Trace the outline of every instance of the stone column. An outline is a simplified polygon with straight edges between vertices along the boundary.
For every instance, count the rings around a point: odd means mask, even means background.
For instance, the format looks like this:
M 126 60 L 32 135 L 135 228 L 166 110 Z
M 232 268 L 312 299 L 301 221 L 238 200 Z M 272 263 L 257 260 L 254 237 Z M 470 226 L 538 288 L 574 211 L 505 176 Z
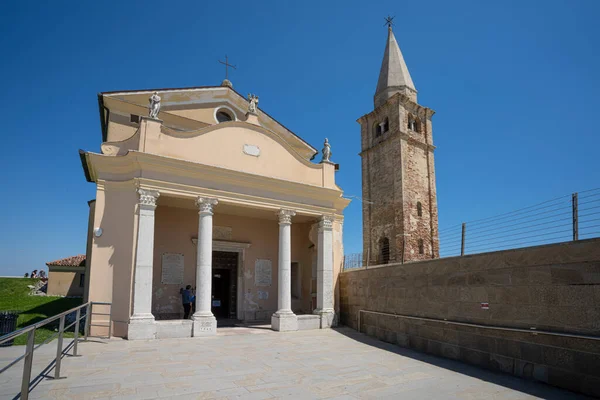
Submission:
M 154 246 L 155 211 L 157 200 L 160 194 L 158 191 L 138 188 L 137 192 L 139 196 L 138 211 L 138 224 L 137 245 L 135 259 L 133 298 L 133 311 L 128 324 L 128 339 L 132 340 L 141 339 L 152 339 L 156 337 L 155 319 L 151 312 L 152 300 L 152 289 Z
M 317 275 L 317 308 L 313 313 L 321 316 L 321 328 L 331 327 L 333 323 L 335 313 L 333 306 L 333 222 L 334 220 L 332 216 L 322 216 L 319 222 L 318 235 Z
M 278 311 L 272 317 L 271 322 L 273 330 L 280 331 L 293 331 L 298 330 L 298 321 L 296 316 L 291 309 L 291 218 L 295 215 L 294 211 L 281 209 L 278 214 L 279 220 L 279 246 L 278 269 Z
M 204 336 L 216 334 L 216 319 L 211 311 L 212 293 L 212 242 L 213 220 L 213 207 L 218 203 L 217 199 L 211 198 L 197 197 L 196 204 L 199 209 L 199 222 L 197 252 L 196 281 L 196 311 L 193 315 L 193 336 Z

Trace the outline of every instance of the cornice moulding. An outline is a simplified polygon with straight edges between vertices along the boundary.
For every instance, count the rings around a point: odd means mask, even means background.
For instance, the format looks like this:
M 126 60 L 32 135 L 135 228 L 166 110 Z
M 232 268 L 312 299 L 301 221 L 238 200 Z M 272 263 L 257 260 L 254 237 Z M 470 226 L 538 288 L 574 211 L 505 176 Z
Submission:
M 391 101 L 396 101 L 400 104 L 411 107 L 411 109 L 416 110 L 420 117 L 424 116 L 430 119 L 435 113 L 435 111 L 431 109 L 421 105 L 413 101 L 407 96 L 401 93 L 397 93 L 390 97 L 387 102 L 380 106 L 375 108 L 374 110 L 360 117 L 355 121 L 361 124 L 365 122 L 368 117 L 379 115 L 383 106 Z
M 133 178 L 132 174 L 139 172 L 139 177 L 143 177 L 143 170 L 149 171 L 154 167 L 160 167 L 155 170 L 161 172 L 170 172 L 178 176 L 188 176 L 194 178 L 218 175 L 220 181 L 226 180 L 231 183 L 280 187 L 284 191 L 288 189 L 294 192 L 300 189 L 312 194 L 326 192 L 334 193 L 341 197 L 343 191 L 270 177 L 247 173 L 225 168 L 188 161 L 170 157 L 134 151 L 130 151 L 125 156 L 108 156 L 96 153 L 85 153 L 91 167 L 90 176 L 97 178 L 104 179 L 98 176 L 98 172 L 103 173 L 128 175 L 121 180 L 128 180 Z M 198 175 L 200 173 L 208 175 Z
M 213 197 L 224 203 L 259 209 L 276 211 L 283 208 L 292 209 L 299 214 L 313 216 L 317 217 L 324 214 L 335 214 L 337 220 L 343 219 L 342 211 L 350 201 L 343 198 L 328 200 L 332 205 L 331 207 L 302 203 L 271 198 L 267 198 L 239 193 L 235 193 L 212 189 L 201 188 L 169 182 L 169 183 L 140 179 L 139 182 L 145 188 L 150 188 L 161 191 L 161 193 L 175 197 L 194 199 L 195 197 L 200 196 Z
M 201 196 L 214 197 L 229 203 L 268 209 L 290 208 L 308 215 L 319 215 L 329 213 L 339 214 L 351 201 L 342 197 L 343 191 L 287 181 L 221 168 L 146 153 L 130 152 L 125 156 L 107 156 L 95 153 L 87 153 L 90 167 L 90 174 L 98 184 L 98 191 L 108 186 L 117 185 L 123 188 L 131 188 L 133 183 L 146 189 L 152 189 L 177 197 L 194 197 Z M 251 195 L 258 186 L 267 197 Z M 172 175 L 172 178 L 157 179 L 154 175 L 160 174 Z M 193 185 L 194 181 L 201 180 L 201 184 Z M 298 199 L 292 202 L 290 198 Z
M 403 132 L 393 132 L 395 133 L 390 133 L 388 137 L 382 140 L 370 147 L 361 151 L 358 155 L 362 157 L 365 154 L 373 150 L 383 144 L 396 137 L 398 137 L 405 140 L 411 144 L 415 145 L 423 149 L 428 150 L 432 152 L 437 148 L 435 146 L 420 141 L 414 138 L 408 134 Z

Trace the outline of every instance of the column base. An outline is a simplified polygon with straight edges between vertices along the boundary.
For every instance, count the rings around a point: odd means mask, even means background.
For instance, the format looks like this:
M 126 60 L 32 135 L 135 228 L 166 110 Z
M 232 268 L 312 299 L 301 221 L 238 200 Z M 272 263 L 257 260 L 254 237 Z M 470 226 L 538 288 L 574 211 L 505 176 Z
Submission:
M 313 314 L 318 315 L 320 316 L 321 322 L 320 326 L 322 330 L 323 329 L 337 326 L 337 321 L 336 316 L 334 310 L 331 309 L 321 310 L 318 309 L 313 311 Z
M 156 331 L 155 320 L 152 314 L 148 315 L 140 316 L 134 316 L 130 318 L 127 329 L 127 340 L 135 340 L 156 339 Z
M 192 337 L 209 336 L 216 335 L 216 331 L 217 325 L 216 318 L 212 315 L 194 315 L 192 318 L 193 322 L 192 331 Z
M 276 313 L 272 315 L 271 322 L 271 329 L 275 331 L 298 331 L 298 320 L 297 316 L 293 313 L 289 313 L 281 314 Z

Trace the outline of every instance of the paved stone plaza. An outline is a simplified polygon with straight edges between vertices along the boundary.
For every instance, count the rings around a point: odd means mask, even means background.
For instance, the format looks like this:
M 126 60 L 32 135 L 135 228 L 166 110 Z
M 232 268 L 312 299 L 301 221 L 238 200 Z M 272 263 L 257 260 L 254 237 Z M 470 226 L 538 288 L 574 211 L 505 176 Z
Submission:
M 64 379 L 56 381 L 41 378 L 29 397 L 35 399 L 109 399 L 192 398 L 262 399 L 281 398 L 314 399 L 393 398 L 398 399 L 514 399 L 537 398 L 556 399 L 583 398 L 572 393 L 541 384 L 483 370 L 461 363 L 422 354 L 371 339 L 348 328 L 278 333 L 263 327 L 250 328 L 222 328 L 215 337 L 155 340 L 151 341 L 99 340 L 80 344 L 81 358 L 64 357 L 62 367 Z M 20 383 L 20 367 L 0 375 L 0 398 L 12 398 Z M 53 348 L 44 345 L 36 355 L 35 365 L 37 374 L 52 356 Z M 0 350 L 0 359 L 3 363 L 23 348 L 13 347 Z

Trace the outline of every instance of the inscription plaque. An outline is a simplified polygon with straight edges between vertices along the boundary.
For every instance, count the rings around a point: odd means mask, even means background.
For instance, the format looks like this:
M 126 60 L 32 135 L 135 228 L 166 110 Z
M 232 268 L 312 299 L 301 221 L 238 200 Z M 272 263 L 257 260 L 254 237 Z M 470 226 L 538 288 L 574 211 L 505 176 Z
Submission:
M 255 286 L 271 286 L 272 282 L 272 264 L 271 260 L 265 259 L 257 259 L 255 263 Z
M 245 144 L 243 148 L 243 152 L 248 155 L 252 156 L 257 157 L 260 155 L 260 150 L 258 146 L 253 145 Z
M 231 227 L 219 226 L 213 226 L 213 240 L 231 240 L 232 238 L 232 229 Z
M 161 280 L 162 284 L 183 284 L 184 278 L 184 255 L 179 253 L 163 253 L 162 258 L 162 271 Z

